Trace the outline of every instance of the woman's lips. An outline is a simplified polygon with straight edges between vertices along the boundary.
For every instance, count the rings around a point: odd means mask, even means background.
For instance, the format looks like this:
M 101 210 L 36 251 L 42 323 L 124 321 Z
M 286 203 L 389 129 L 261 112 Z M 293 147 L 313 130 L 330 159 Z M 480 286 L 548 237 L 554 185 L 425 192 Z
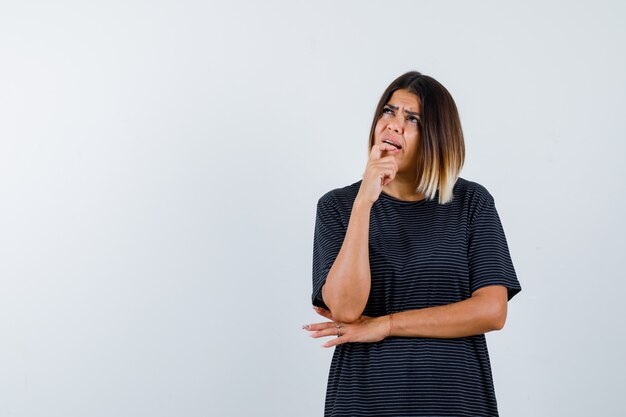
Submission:
M 383 139 L 382 143 L 387 143 L 391 145 L 396 147 L 398 150 L 403 148 L 402 147 L 402 146 L 396 142 L 390 139 Z

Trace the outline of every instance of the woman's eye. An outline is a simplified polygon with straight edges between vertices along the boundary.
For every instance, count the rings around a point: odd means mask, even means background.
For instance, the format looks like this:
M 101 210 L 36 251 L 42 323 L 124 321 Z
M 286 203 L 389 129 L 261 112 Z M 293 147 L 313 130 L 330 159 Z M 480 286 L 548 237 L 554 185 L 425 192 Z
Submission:
M 418 124 L 419 124 L 419 119 L 417 117 L 413 116 L 412 116 L 408 119 L 411 120 L 413 123 Z
M 392 109 L 386 107 L 384 108 L 383 109 L 383 113 L 391 114 L 393 113 Z M 389 112 L 391 113 L 386 113 Z

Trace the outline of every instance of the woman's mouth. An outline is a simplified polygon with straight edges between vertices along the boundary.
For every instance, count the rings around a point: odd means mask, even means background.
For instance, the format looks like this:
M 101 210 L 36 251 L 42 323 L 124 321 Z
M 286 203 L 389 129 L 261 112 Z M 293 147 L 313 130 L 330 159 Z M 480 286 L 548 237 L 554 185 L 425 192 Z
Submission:
M 402 146 L 399 144 L 389 139 L 383 139 L 383 141 L 381 142 L 389 144 L 395 147 L 399 150 L 402 149 Z

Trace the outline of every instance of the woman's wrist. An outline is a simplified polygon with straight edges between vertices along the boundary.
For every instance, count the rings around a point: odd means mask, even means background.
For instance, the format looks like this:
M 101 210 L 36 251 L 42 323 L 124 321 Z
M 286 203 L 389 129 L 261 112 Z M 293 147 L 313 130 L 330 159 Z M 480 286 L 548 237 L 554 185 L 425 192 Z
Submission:
M 372 202 L 358 193 L 355 199 L 353 206 L 359 208 L 366 209 L 364 210 L 369 210 L 372 208 L 373 204 Z
M 387 316 L 388 318 L 388 333 L 387 337 L 390 337 L 392 333 L 393 327 L 393 313 L 392 313 Z

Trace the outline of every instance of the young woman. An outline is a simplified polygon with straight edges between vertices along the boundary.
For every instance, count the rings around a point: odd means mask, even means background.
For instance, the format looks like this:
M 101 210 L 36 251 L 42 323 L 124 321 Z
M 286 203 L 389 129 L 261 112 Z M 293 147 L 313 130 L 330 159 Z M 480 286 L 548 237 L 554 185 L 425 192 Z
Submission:
M 318 201 L 314 237 L 312 302 L 317 312 L 331 321 L 302 326 L 315 338 L 336 336 L 322 346 L 335 348 L 330 368 L 325 405 L 325 416 L 498 416 L 498 411 L 484 332 L 503 329 L 508 301 L 521 290 L 510 256 L 504 232 L 491 194 L 480 184 L 459 177 L 465 154 L 463 135 L 456 105 L 448 91 L 432 77 L 413 71 L 394 80 L 384 92 L 376 109 L 369 140 L 369 157 L 362 180 L 327 192 Z

